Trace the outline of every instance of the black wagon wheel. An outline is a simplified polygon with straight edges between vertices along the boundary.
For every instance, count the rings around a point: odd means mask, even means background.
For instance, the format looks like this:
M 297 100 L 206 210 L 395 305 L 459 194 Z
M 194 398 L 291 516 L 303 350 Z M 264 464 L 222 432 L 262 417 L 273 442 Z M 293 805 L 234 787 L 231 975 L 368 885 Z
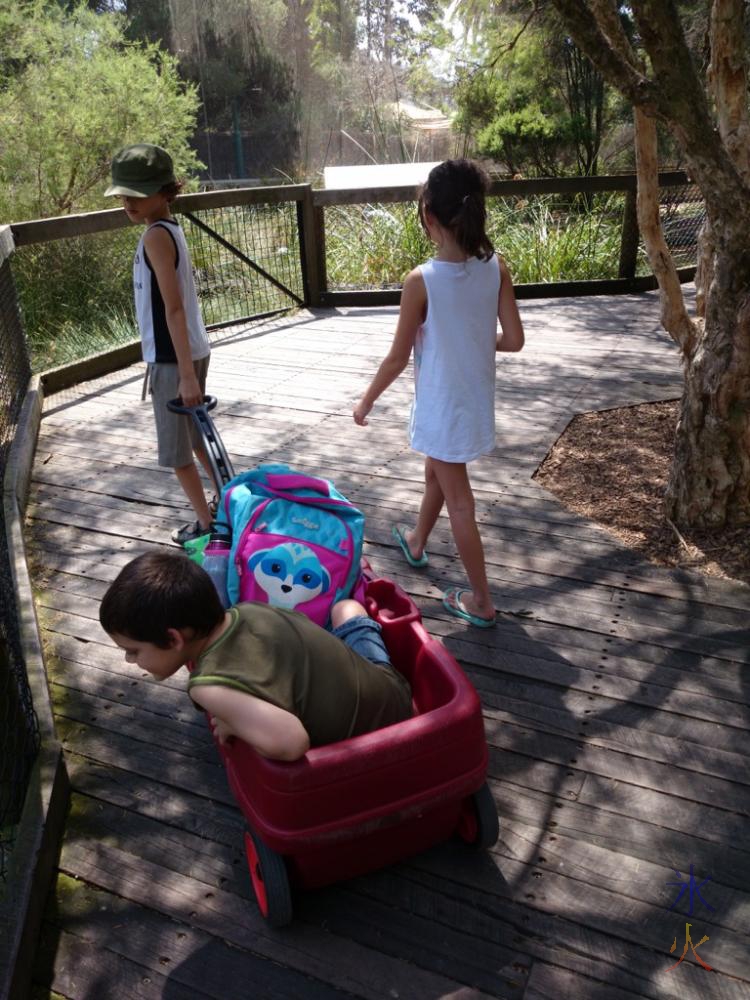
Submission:
M 245 846 L 250 875 L 258 906 L 266 921 L 273 927 L 281 927 L 291 923 L 293 910 L 289 880 L 283 857 L 263 843 L 259 837 L 251 832 L 245 831 Z
M 499 824 L 497 808 L 486 781 L 479 790 L 464 800 L 457 830 L 459 837 L 468 843 L 480 849 L 486 849 L 492 847 L 497 841 L 499 834 Z

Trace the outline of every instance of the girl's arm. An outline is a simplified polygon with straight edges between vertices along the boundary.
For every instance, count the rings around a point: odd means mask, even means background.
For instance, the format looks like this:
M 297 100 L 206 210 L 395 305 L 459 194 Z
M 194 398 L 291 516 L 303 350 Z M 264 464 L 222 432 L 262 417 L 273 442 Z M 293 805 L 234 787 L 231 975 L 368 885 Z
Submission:
M 421 273 L 417 268 L 406 276 L 402 290 L 399 315 L 395 335 L 389 352 L 381 364 L 370 385 L 354 409 L 353 414 L 354 422 L 365 426 L 368 422 L 366 418 L 377 399 L 403 371 L 408 363 L 419 327 L 424 320 L 427 301 L 426 290 Z
M 496 350 L 503 352 L 516 352 L 521 350 L 524 345 L 525 337 L 522 322 L 518 310 L 511 277 L 504 260 L 498 255 L 501 274 L 501 282 L 498 300 L 498 316 L 502 332 L 496 338 Z
M 190 692 L 190 697 L 210 714 L 212 726 L 219 742 L 223 744 L 233 736 L 242 739 L 263 756 L 274 760 L 293 761 L 302 757 L 310 747 L 309 736 L 300 719 L 291 713 L 259 698 L 238 690 L 220 685 L 207 684 L 194 686 Z
M 200 386 L 196 377 L 191 354 L 185 312 L 175 266 L 176 248 L 171 236 L 163 226 L 155 226 L 148 231 L 144 239 L 144 246 L 148 255 L 148 259 L 154 272 L 165 307 L 165 316 L 177 359 L 179 378 L 178 393 L 185 407 L 199 405 L 202 401 Z

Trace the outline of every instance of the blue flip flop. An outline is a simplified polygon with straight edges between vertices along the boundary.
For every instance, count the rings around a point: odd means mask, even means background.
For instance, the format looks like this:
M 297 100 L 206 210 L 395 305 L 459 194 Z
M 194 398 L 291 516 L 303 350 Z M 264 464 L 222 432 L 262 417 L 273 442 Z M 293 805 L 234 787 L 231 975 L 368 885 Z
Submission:
M 489 628 L 494 626 L 496 622 L 495 615 L 490 619 L 477 616 L 467 611 L 462 602 L 462 595 L 470 591 L 456 587 L 450 587 L 444 592 L 442 600 L 443 605 L 446 611 L 455 617 L 479 628 Z
M 414 568 L 421 568 L 428 565 L 428 556 L 424 551 L 420 558 L 415 558 L 410 551 L 406 538 L 406 531 L 409 530 L 408 525 L 403 523 L 399 523 L 392 528 L 392 533 L 409 565 Z

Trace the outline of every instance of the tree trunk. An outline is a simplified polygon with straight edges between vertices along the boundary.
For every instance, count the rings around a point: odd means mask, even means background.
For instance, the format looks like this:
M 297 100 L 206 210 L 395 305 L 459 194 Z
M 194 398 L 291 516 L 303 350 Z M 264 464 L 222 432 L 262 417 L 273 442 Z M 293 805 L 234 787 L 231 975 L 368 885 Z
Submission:
M 707 529 L 750 522 L 750 259 L 721 246 L 715 255 L 713 280 L 707 292 L 705 328 L 694 354 L 686 361 L 685 384 L 676 436 L 674 459 L 667 491 L 667 511 L 678 525 Z
M 640 112 L 660 119 L 674 131 L 693 177 L 705 199 L 708 221 L 699 277 L 699 310 L 705 305 L 705 323 L 686 327 L 680 309 L 663 312 L 664 325 L 683 350 L 685 386 L 667 495 L 668 512 L 679 525 L 706 529 L 750 523 L 750 218 L 750 184 L 747 152 L 749 136 L 744 65 L 744 0 L 713 0 L 711 69 L 715 116 L 686 44 L 676 0 L 631 0 L 630 6 L 651 67 L 639 62 L 625 37 L 612 0 L 550 0 L 566 21 L 572 36 L 604 76 L 626 96 Z M 668 268 L 658 271 L 663 306 L 670 278 Z

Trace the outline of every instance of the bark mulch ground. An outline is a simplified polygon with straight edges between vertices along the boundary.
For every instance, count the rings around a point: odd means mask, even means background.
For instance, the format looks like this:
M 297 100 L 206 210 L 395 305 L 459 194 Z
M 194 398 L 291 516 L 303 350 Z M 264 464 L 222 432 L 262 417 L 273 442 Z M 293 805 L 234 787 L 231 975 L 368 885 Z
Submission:
M 567 507 L 604 527 L 624 543 L 656 564 L 685 568 L 750 584 L 750 532 L 747 527 L 726 529 L 710 534 L 679 529 L 667 520 L 663 499 L 670 469 L 679 401 L 665 401 L 583 414 L 574 418 L 555 444 L 534 477 Z

